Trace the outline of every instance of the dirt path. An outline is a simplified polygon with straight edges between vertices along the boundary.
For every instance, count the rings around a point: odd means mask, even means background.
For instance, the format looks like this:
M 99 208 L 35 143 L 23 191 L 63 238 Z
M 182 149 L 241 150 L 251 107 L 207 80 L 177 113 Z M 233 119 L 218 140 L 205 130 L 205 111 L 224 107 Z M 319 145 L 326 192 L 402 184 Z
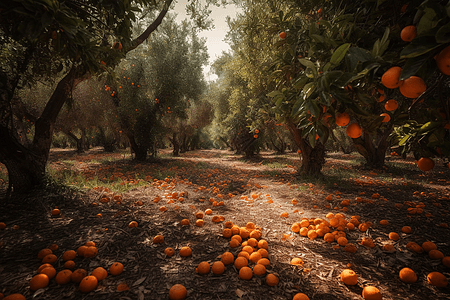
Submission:
M 60 249 L 54 252 L 60 258 L 65 250 L 76 249 L 87 241 L 95 241 L 99 254 L 93 258 L 75 258 L 76 268 L 84 268 L 89 272 L 99 265 L 108 268 L 115 260 L 124 263 L 125 271 L 119 276 L 107 276 L 92 293 L 82 294 L 73 283 L 61 286 L 52 281 L 46 289 L 38 290 L 34 299 L 168 299 L 168 291 L 174 283 L 182 283 L 188 290 L 188 299 L 291 299 L 295 293 L 304 292 L 311 299 L 361 299 L 362 287 L 373 284 L 380 289 L 385 299 L 449 299 L 449 287 L 437 288 L 427 283 L 426 276 L 430 271 L 440 271 L 450 280 L 450 269 L 424 253 L 415 253 L 406 248 L 406 243 L 414 241 L 420 245 L 427 240 L 434 242 L 444 255 L 450 255 L 449 213 L 450 205 L 449 172 L 442 168 L 425 175 L 414 169 L 412 161 L 406 162 L 412 168 L 406 167 L 395 157 L 388 164 L 391 169 L 374 172 L 362 170 L 357 165 L 358 155 L 330 154 L 324 169 L 325 179 L 302 180 L 295 176 L 295 167 L 300 163 L 296 154 L 277 156 L 266 153 L 251 161 L 244 160 L 228 151 L 206 150 L 187 153 L 178 158 L 169 158 L 165 152 L 158 162 L 138 164 L 116 154 L 119 160 L 105 160 L 105 154 L 94 152 L 81 156 L 59 152 L 51 162 L 61 172 L 73 168 L 80 174 L 108 179 L 115 178 L 123 184 L 148 183 L 124 193 L 113 194 L 100 188 L 92 189 L 80 198 L 67 194 L 63 198 L 58 193 L 34 196 L 1 207 L 0 220 L 6 223 L 7 228 L 0 231 L 0 293 L 22 292 L 31 299 L 33 293 L 27 285 L 41 263 L 37 256 L 38 251 L 56 242 Z M 232 248 L 222 233 L 226 220 L 244 228 L 249 221 L 261 229 L 263 239 L 267 240 L 270 265 L 266 271 L 279 277 L 279 284 L 273 287 L 266 285 L 265 276 L 255 276 L 250 280 L 241 280 L 234 266 L 228 265 L 222 275 L 199 275 L 194 270 L 201 261 L 216 262 L 225 251 L 230 251 L 237 257 L 242 247 Z M 357 247 L 356 253 L 347 252 L 335 242 L 327 244 L 322 237 L 310 239 L 292 231 L 291 226 L 305 217 L 313 224 L 326 219 L 329 212 L 342 214 L 348 223 L 352 216 L 359 216 L 360 223 L 373 222 L 367 231 L 343 229 L 348 241 Z M 412 267 L 418 276 L 417 284 L 405 284 L 398 279 L 398 271 L 404 267 Z M 347 286 L 340 281 L 339 275 L 344 268 L 352 268 L 359 276 L 357 286 Z M 203 227 L 195 226 L 197 212 L 211 209 L 213 214 L 205 215 Z M 193 255 L 186 258 L 180 257 L 179 249 L 190 245 Z M 62 217 L 50 217 L 50 209 L 56 205 L 62 210 Z M 105 193 L 111 198 L 116 195 L 120 201 L 99 202 Z M 166 246 L 175 249 L 175 256 L 169 258 L 163 253 Z M 361 245 L 363 238 L 372 238 L 375 248 Z M 164 236 L 164 244 L 153 244 L 153 237 L 159 234 Z M 117 292 L 116 286 L 123 282 L 129 286 L 129 291 Z M 293 257 L 301 258 L 304 263 L 295 267 L 289 263 Z M 401 236 L 395 243 L 387 237 L 392 230 Z M 382 247 L 387 244 L 394 245 L 395 252 L 384 251 Z M 401 233 L 402 226 L 411 226 L 412 234 Z M 134 219 L 140 226 L 128 229 L 128 223 Z M 56 271 L 61 271 L 63 262 L 59 259 L 55 264 Z M 224 216 L 224 221 L 216 223 L 212 221 L 214 216 Z M 172 196 L 173 192 L 184 195 L 184 202 Z M 183 226 L 179 223 L 188 218 L 191 225 Z M 388 220 L 388 225 L 380 225 L 380 220 Z M 343 206 L 342 200 L 348 200 L 349 205 Z M 332 233 L 340 228 L 330 227 Z M 215 206 L 214 201 L 224 204 Z

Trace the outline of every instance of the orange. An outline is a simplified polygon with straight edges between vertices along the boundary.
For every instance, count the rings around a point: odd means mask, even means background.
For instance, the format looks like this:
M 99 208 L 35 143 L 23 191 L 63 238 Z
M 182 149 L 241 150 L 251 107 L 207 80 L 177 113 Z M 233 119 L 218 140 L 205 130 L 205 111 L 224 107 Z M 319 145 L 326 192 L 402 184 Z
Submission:
M 56 277 L 55 278 L 56 283 L 60 285 L 66 284 L 70 282 L 71 280 L 72 271 L 66 269 L 57 273 Z
M 186 246 L 185 246 L 180 249 L 180 256 L 185 257 L 191 256 L 192 255 L 192 251 L 190 247 Z
M 430 241 L 426 241 L 422 244 L 422 248 L 427 252 L 430 252 L 432 250 L 436 250 L 437 248 L 436 244 Z
M 98 283 L 98 281 L 96 277 L 94 276 L 85 276 L 81 281 L 79 286 L 79 290 L 84 293 L 87 293 L 93 290 L 97 287 Z
M 379 224 L 380 222 L 380 225 L 389 225 L 389 221 L 387 220 L 380 220 Z
M 64 268 L 69 269 L 73 269 L 75 266 L 75 262 L 73 260 L 69 260 L 64 263 Z
M 183 285 L 179 284 L 176 284 L 172 286 L 169 291 L 169 299 L 174 300 L 181 300 L 185 299 L 187 295 L 187 291 L 185 287 Z
M 258 263 L 256 262 L 259 261 L 262 257 L 262 256 L 260 252 L 254 252 L 250 254 L 250 258 L 249 260 L 254 263 Z
M 44 263 L 46 264 L 42 264 L 37 270 L 37 273 L 40 273 L 44 268 L 49 267 L 54 267 L 50 264 L 48 263 Z
M 316 239 L 318 235 L 316 231 L 314 230 L 309 230 L 307 234 L 308 238 L 310 238 L 312 240 Z
M 88 247 L 84 245 L 82 246 L 81 246 L 77 249 L 77 253 L 79 256 L 84 257 L 84 255 L 85 251 Z
M 93 257 L 94 257 L 98 254 L 98 250 L 97 247 L 93 246 L 89 246 L 85 249 L 84 253 L 84 257 L 88 258 Z
M 249 246 L 256 247 L 258 246 L 258 241 L 256 239 L 252 238 L 251 238 L 247 240 L 247 243 Z
M 232 240 L 235 239 L 240 243 L 241 243 L 243 239 L 242 238 L 240 235 L 233 235 L 231 238 Z
M 410 242 L 408 243 L 407 243 L 406 247 L 412 251 L 416 252 L 417 253 L 421 253 L 423 252 L 423 248 L 421 246 L 414 242 Z
M 78 269 L 74 271 L 73 271 L 71 275 L 71 280 L 76 283 L 82 282 L 81 281 L 82 279 L 87 276 L 87 271 L 83 269 Z
M 73 250 L 67 250 L 67 252 L 66 250 L 62 256 L 63 261 L 73 260 L 76 257 L 77 253 Z
M 49 279 L 51 279 L 55 277 L 56 275 L 56 271 L 54 267 L 52 265 L 51 267 L 47 267 L 42 269 L 39 273 L 39 274 L 43 274 L 47 275 Z
M 244 246 L 242 249 L 242 251 L 245 251 L 249 253 L 250 254 L 254 252 L 252 251 L 254 251 L 252 246 L 246 245 L 248 246 Z
M 450 268 L 450 256 L 444 256 L 446 257 L 442 258 L 442 261 L 443 265 Z
M 401 39 L 406 42 L 410 42 L 416 37 L 417 33 L 417 31 L 416 26 L 412 25 L 410 25 L 403 28 L 400 34 Z
M 244 257 L 237 257 L 234 262 L 234 266 L 239 270 L 243 267 L 248 266 L 248 260 Z
M 250 280 L 253 276 L 253 274 L 252 269 L 246 266 L 245 266 L 239 269 L 239 277 L 242 279 L 246 280 Z
M 382 76 L 381 81 L 384 86 L 390 89 L 394 89 L 402 85 L 403 83 L 404 82 L 399 80 L 402 70 L 399 66 L 394 66 L 387 70 Z
M 168 257 L 172 257 L 175 253 L 174 249 L 170 247 L 167 247 L 164 251 L 164 252 Z
M 206 215 L 208 215 L 212 214 L 213 211 L 210 209 L 206 209 L 205 212 Z
M 102 267 L 97 267 L 96 270 L 95 268 L 91 274 L 91 275 L 96 277 L 98 281 L 100 281 L 106 278 L 108 274 L 108 272 Z
M 153 243 L 156 244 L 163 243 L 164 241 L 164 237 L 161 235 L 160 234 L 156 235 L 153 239 Z
M 180 223 L 180 225 L 185 226 L 191 225 L 190 224 L 190 223 L 189 219 L 182 219 Z
M 2 299 L 5 300 L 26 300 L 26 298 L 21 294 L 17 294 L 18 293 L 14 294 L 11 294 L 7 296 L 4 298 Z
M 390 232 L 389 235 L 389 239 L 394 240 L 392 241 L 396 241 L 399 240 L 399 236 L 398 234 L 394 232 Z
M 344 250 L 344 251 L 352 253 L 355 253 L 357 250 L 356 246 L 352 243 L 349 243 L 345 245 Z
M 138 227 L 138 223 L 135 221 L 131 221 L 128 225 L 129 229 L 130 228 Z
M 411 233 L 412 231 L 411 227 L 409 226 L 403 226 L 401 231 L 404 233 Z
M 435 164 L 433 160 L 429 158 L 425 157 L 421 157 L 417 162 L 417 166 L 418 164 L 419 169 L 425 172 L 430 170 L 433 169 Z
M 440 259 L 444 258 L 444 254 L 441 251 L 437 250 L 430 250 L 428 253 L 428 254 L 431 259 L 442 260 Z
M 267 250 L 263 248 L 261 248 L 256 251 L 259 253 L 260 253 L 261 257 L 264 258 L 269 256 L 269 254 Z
M 362 295 L 365 300 L 382 300 L 382 296 L 381 293 L 378 288 L 377 288 L 373 286 L 367 286 L 363 288 Z
M 389 244 L 386 244 L 382 246 L 382 250 L 388 252 L 395 252 L 395 249 L 393 245 Z
M 345 112 L 341 113 L 336 116 L 336 125 L 341 126 L 347 126 L 350 121 L 350 116 Z
M 436 62 L 439 69 L 442 73 L 446 75 L 450 75 L 450 46 L 449 46 L 445 48 L 436 56 Z
M 129 290 L 129 288 L 127 284 L 125 283 L 121 283 L 117 286 L 116 290 L 120 292 L 123 291 Z
M 277 276 L 273 274 L 268 274 L 266 278 L 266 283 L 270 286 L 276 286 L 278 284 L 279 280 Z
M 52 216 L 59 216 L 60 214 L 60 210 L 56 208 L 52 210 L 51 213 Z
M 286 32 L 281 32 L 279 35 L 279 36 L 281 39 L 285 39 L 287 35 Z
M 114 276 L 120 275 L 123 271 L 124 267 L 122 263 L 118 262 L 114 262 L 110 267 L 109 273 Z
M 344 284 L 349 285 L 356 285 L 358 281 L 358 279 L 357 275 L 353 270 L 349 269 L 345 269 L 341 272 L 340 277 L 340 279 Z
M 51 249 L 47 248 L 40 250 L 38 254 L 38 258 L 41 259 L 42 259 L 46 256 L 53 253 Z
M 295 294 L 292 300 L 310 300 L 310 299 L 306 294 L 302 293 L 298 293 L 296 294 Z
M 361 127 L 356 123 L 352 123 L 347 127 L 346 132 L 348 136 L 355 139 L 360 137 L 362 135 L 363 131 Z
M 52 244 L 48 247 L 53 251 L 55 251 L 59 249 L 59 246 L 56 244 Z
M 434 271 L 436 272 L 432 272 L 427 275 L 427 279 L 428 283 L 434 286 L 439 287 L 446 287 L 448 283 L 448 281 L 447 279 L 442 273 L 438 272 Z
M 57 259 L 56 255 L 52 254 L 50 254 L 46 255 L 42 260 L 42 263 L 49 263 L 51 264 L 56 262 L 57 260 Z
M 223 273 L 225 269 L 225 266 L 223 262 L 221 261 L 217 261 L 215 262 L 214 262 L 211 268 L 212 273 L 216 275 L 219 275 Z
M 268 242 L 265 240 L 259 240 L 258 243 L 258 248 L 263 248 L 267 250 L 268 248 Z
M 261 231 L 256 229 L 257 230 L 254 230 L 251 232 L 249 237 L 252 238 L 256 239 L 260 239 L 262 235 L 262 232 Z
M 266 267 L 262 264 L 256 264 L 253 268 L 253 273 L 258 276 L 261 276 L 266 274 Z
M 267 258 L 264 258 L 260 259 L 257 263 L 257 264 L 261 264 L 265 266 L 266 267 L 270 266 L 270 262 Z
M 420 96 L 427 88 L 425 83 L 420 77 L 414 76 L 412 76 L 407 79 L 405 79 L 403 83 L 399 88 L 402 95 L 408 98 L 416 98 Z
M 394 99 L 391 99 L 387 101 L 386 102 L 384 106 L 387 111 L 393 111 L 397 109 L 399 105 L 398 106 L 398 102 Z
M 234 261 L 234 255 L 230 252 L 226 252 L 222 254 L 221 261 L 225 264 L 223 265 L 228 265 L 233 263 Z
M 348 244 L 348 241 L 346 237 L 342 236 L 337 239 L 337 243 L 341 246 L 344 246 Z
M 302 259 L 300 258 L 295 258 L 297 257 L 293 258 L 292 258 L 290 262 L 291 265 L 303 265 L 304 263 Z
M 400 280 L 406 283 L 415 283 L 417 280 L 417 276 L 415 272 L 412 269 L 408 268 L 404 267 L 406 268 L 401 269 L 399 273 Z
M 48 286 L 49 282 L 49 277 L 45 274 L 38 274 L 34 276 L 33 276 L 29 283 L 31 291 L 35 291 L 41 288 Z
M 250 255 L 249 253 L 245 251 L 242 251 L 238 253 L 238 257 L 243 257 L 247 259 L 248 260 L 250 259 Z
M 208 262 L 204 261 L 202 262 L 200 262 L 196 269 L 196 272 L 202 275 L 208 274 L 210 271 L 210 266 Z
M 335 238 L 333 234 L 331 233 L 326 233 L 324 236 L 324 240 L 329 243 L 331 243 L 335 241 Z
M 5 229 L 6 228 L 6 224 L 4 222 L 0 222 L 0 229 Z

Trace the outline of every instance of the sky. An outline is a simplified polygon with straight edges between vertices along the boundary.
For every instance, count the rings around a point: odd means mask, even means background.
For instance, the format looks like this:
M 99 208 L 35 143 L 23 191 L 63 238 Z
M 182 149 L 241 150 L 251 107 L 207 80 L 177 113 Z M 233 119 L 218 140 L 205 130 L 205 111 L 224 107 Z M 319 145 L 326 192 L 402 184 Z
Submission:
M 209 64 L 204 69 L 205 79 L 209 81 L 215 80 L 218 77 L 214 74 L 211 74 L 210 69 L 210 65 L 214 60 L 220 56 L 223 51 L 227 52 L 230 48 L 228 44 L 224 40 L 227 32 L 229 28 L 226 22 L 226 16 L 235 17 L 237 10 L 234 5 L 227 5 L 225 9 L 223 6 L 218 7 L 211 5 L 209 9 L 211 10 L 210 19 L 212 19 L 214 24 L 214 29 L 207 31 L 201 31 L 198 36 L 206 38 L 206 45 L 208 49 L 209 59 Z M 176 21 L 180 22 L 188 17 L 185 11 L 185 7 L 188 0 L 179 0 L 176 4 L 174 12 L 178 14 Z

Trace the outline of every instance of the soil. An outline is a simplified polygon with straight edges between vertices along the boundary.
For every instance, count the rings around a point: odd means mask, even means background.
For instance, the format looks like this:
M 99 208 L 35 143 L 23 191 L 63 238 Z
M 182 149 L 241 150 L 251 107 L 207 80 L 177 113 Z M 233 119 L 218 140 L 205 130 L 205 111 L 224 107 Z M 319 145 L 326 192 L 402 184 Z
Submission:
M 301 292 L 316 300 L 341 299 L 362 299 L 362 287 L 374 284 L 381 292 L 384 299 L 450 299 L 450 286 L 438 288 L 427 283 L 426 276 L 433 271 L 441 272 L 450 280 L 450 268 L 422 253 L 415 253 L 406 248 L 407 242 L 433 241 L 444 255 L 450 256 L 450 231 L 448 227 L 450 204 L 450 171 L 439 163 L 432 172 L 423 173 L 416 168 L 412 159 L 388 158 L 387 169 L 372 171 L 360 167 L 358 154 L 329 153 L 322 178 L 299 178 L 296 171 L 300 163 L 298 155 L 293 153 L 280 155 L 264 152 L 249 161 L 226 150 L 202 150 L 184 153 L 179 157 L 171 157 L 165 152 L 159 160 L 138 163 L 121 154 L 106 154 L 94 150 L 79 156 L 72 151 L 55 151 L 51 153 L 50 164 L 61 172 L 71 169 L 83 174 L 117 180 L 117 184 L 134 185 L 136 173 L 147 183 L 120 194 L 113 194 L 99 187 L 81 193 L 72 189 L 39 191 L 12 201 L 2 200 L 0 206 L 0 222 L 5 222 L 7 227 L 0 231 L 0 293 L 22 293 L 29 299 L 167 299 L 170 286 L 179 283 L 187 287 L 188 299 L 292 299 L 295 294 Z M 266 284 L 264 276 L 255 276 L 250 280 L 241 280 L 234 265 L 228 265 L 222 275 L 199 275 L 194 270 L 202 260 L 213 264 L 227 250 L 237 257 L 241 247 L 231 248 L 222 233 L 226 220 L 242 227 L 251 221 L 262 230 L 262 236 L 268 243 L 270 266 L 266 271 L 279 277 L 279 284 L 273 287 Z M 75 257 L 76 268 L 85 268 L 89 273 L 99 265 L 108 270 L 112 262 L 121 262 L 125 267 L 124 272 L 117 276 L 108 275 L 91 293 L 81 293 L 75 283 L 58 286 L 52 279 L 48 287 L 32 292 L 28 283 L 41 264 L 37 253 L 55 242 L 60 247 L 54 253 L 59 257 L 54 265 L 57 271 L 63 270 L 62 254 L 67 250 L 75 250 L 88 241 L 95 241 L 99 253 L 93 258 Z M 348 241 L 356 245 L 357 253 L 348 253 L 336 243 L 327 243 L 320 237 L 312 240 L 291 231 L 291 226 L 303 218 L 329 220 L 326 216 L 330 212 L 343 214 L 348 221 L 351 216 L 360 216 L 360 222 L 373 222 L 367 231 L 345 230 Z M 340 272 L 347 268 L 353 269 L 358 276 L 358 285 L 348 287 L 340 281 Z M 403 267 L 410 267 L 417 273 L 418 281 L 412 284 L 400 282 L 398 274 Z M 195 226 L 195 213 L 210 208 L 214 213 L 204 216 L 205 224 L 201 227 Z M 192 257 L 180 257 L 179 251 L 184 245 L 192 248 Z M 373 239 L 376 247 L 370 248 L 359 244 L 364 237 Z M 173 192 L 185 193 L 183 202 L 169 198 Z M 304 265 L 294 266 L 289 263 L 293 257 L 302 258 Z M 169 258 L 163 253 L 166 246 L 175 249 L 175 255 Z M 162 244 L 153 244 L 153 237 L 159 234 L 165 236 Z M 393 231 L 401 235 L 398 241 L 389 240 L 388 234 Z M 126 283 L 130 290 L 119 292 L 115 289 L 121 283 Z M 117 198 L 106 203 L 99 202 L 104 194 Z M 56 205 L 62 214 L 52 218 L 50 211 Z M 393 244 L 395 252 L 382 251 L 384 244 Z M 404 225 L 412 227 L 412 234 L 401 233 Z M 212 221 L 213 216 L 224 216 L 224 221 L 216 223 Z M 123 158 L 115 161 L 99 160 L 107 156 Z M 181 219 L 189 219 L 191 226 L 180 226 Z M 135 220 L 139 227 L 129 228 L 128 223 Z M 349 199 L 350 205 L 344 208 L 340 202 Z M 214 207 L 211 200 L 225 203 Z M 389 225 L 379 225 L 382 219 L 389 221 Z M 420 209 L 416 214 L 410 214 L 418 205 Z M 63 162 L 76 160 L 70 165 Z M 167 210 L 159 211 L 163 205 Z

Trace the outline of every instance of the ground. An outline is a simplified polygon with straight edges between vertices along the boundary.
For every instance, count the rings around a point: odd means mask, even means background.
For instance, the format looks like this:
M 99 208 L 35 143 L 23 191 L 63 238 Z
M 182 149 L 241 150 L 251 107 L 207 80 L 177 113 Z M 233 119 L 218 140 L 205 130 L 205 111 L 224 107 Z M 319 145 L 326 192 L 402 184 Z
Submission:
M 432 271 L 441 272 L 450 280 L 450 268 L 443 265 L 440 259 L 432 259 L 425 253 L 415 253 L 405 247 L 408 242 L 433 241 L 444 255 L 450 256 L 450 231 L 448 227 L 450 204 L 450 170 L 439 163 L 432 172 L 424 173 L 417 169 L 412 159 L 388 158 L 387 169 L 372 171 L 359 167 L 361 160 L 357 154 L 329 153 L 322 178 L 299 178 L 295 173 L 300 163 L 298 154 L 274 155 L 264 151 L 256 159 L 246 160 L 228 151 L 208 150 L 190 152 L 174 158 L 164 151 L 158 160 L 138 163 L 125 154 L 106 154 L 95 149 L 80 156 L 69 150 L 53 150 L 48 171 L 57 177 L 71 178 L 74 187 L 84 182 L 83 192 L 71 188 L 34 193 L 11 202 L 3 200 L 0 205 L 0 222 L 6 223 L 6 228 L 0 231 L 0 293 L 22 293 L 29 299 L 146 299 L 168 299 L 169 287 L 178 283 L 186 286 L 189 299 L 291 299 L 297 292 L 305 293 L 311 299 L 360 299 L 363 286 L 374 285 L 381 291 L 384 299 L 450 299 L 450 287 L 440 288 L 428 284 L 426 277 Z M 266 285 L 265 276 L 255 276 L 250 280 L 240 279 L 234 265 L 228 265 L 222 275 L 199 275 L 194 271 L 201 261 L 212 263 L 220 259 L 222 252 L 231 251 L 236 258 L 242 247 L 232 248 L 222 233 L 226 220 L 244 228 L 249 221 L 261 229 L 263 239 L 267 241 L 270 264 L 266 272 L 278 275 L 279 283 L 273 287 Z M 52 279 L 47 288 L 31 291 L 28 283 L 42 262 L 37 256 L 40 250 L 56 243 L 60 248 L 54 251 L 58 258 L 54 265 L 57 271 L 63 270 L 62 254 L 67 250 L 75 250 L 88 241 L 95 242 L 99 253 L 93 258 L 75 257 L 76 268 L 83 268 L 90 272 L 99 265 L 108 270 L 112 262 L 121 262 L 125 267 L 123 273 L 117 276 L 108 275 L 91 293 L 81 293 L 75 283 L 58 286 Z M 372 222 L 367 231 L 343 229 L 349 242 L 356 245 L 356 253 L 347 252 L 335 242 L 327 244 L 322 237 L 310 239 L 292 231 L 292 225 L 305 217 L 312 223 L 331 219 L 326 216 L 330 213 L 341 213 L 348 222 L 352 216 L 358 216 L 361 223 Z M 358 276 L 358 285 L 348 287 L 340 281 L 340 272 L 347 268 L 353 269 Z M 408 284 L 400 281 L 398 274 L 403 267 L 411 267 L 419 277 L 416 283 Z M 204 226 L 197 227 L 195 213 L 211 208 L 212 214 L 203 216 Z M 185 258 L 178 255 L 182 246 L 191 246 L 192 256 Z M 361 245 L 362 238 L 372 238 L 375 248 Z M 175 255 L 169 258 L 163 253 L 166 246 L 175 249 Z M 396 242 L 387 238 L 390 232 L 397 232 L 401 238 Z M 129 290 L 120 292 L 116 290 L 118 283 L 127 283 Z M 159 234 L 165 236 L 162 244 L 153 243 L 153 237 Z M 296 256 L 305 263 L 293 266 L 289 263 Z M 61 216 L 50 215 L 54 205 L 59 207 Z M 383 251 L 385 243 L 394 245 L 394 252 Z M 401 233 L 402 226 L 411 226 L 412 233 Z M 181 226 L 181 219 L 189 219 L 190 226 Z M 211 222 L 214 216 L 224 217 L 222 222 Z M 137 221 L 138 227 L 128 228 L 130 221 Z M 109 196 L 109 202 L 100 202 L 104 195 Z M 350 205 L 342 207 L 341 202 L 348 199 Z M 381 225 L 380 220 L 388 220 L 388 225 Z M 183 193 L 184 202 L 178 198 Z M 171 197 L 174 191 L 178 197 Z

